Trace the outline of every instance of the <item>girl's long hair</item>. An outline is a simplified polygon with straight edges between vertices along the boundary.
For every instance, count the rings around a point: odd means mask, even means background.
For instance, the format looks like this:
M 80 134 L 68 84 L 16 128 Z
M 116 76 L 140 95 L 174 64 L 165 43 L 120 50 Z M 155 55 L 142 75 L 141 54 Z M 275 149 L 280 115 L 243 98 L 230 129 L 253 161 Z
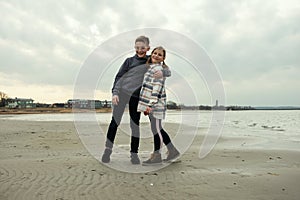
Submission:
M 155 47 L 152 51 L 150 56 L 147 60 L 146 64 L 149 68 L 150 64 L 152 64 L 152 58 L 151 60 L 152 55 L 155 50 L 162 50 L 164 55 L 163 55 L 165 60 L 166 56 L 166 50 L 161 46 L 157 46 L 159 47 Z M 164 60 L 162 66 L 164 68 L 170 68 L 165 64 Z

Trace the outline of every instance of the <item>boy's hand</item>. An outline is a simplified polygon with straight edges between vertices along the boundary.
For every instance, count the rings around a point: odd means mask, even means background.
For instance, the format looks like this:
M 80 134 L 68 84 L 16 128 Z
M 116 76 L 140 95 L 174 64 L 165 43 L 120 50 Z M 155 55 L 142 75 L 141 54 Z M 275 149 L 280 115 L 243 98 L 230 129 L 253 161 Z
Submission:
M 164 78 L 163 77 L 163 72 L 161 70 L 157 70 L 156 72 L 155 70 L 154 77 L 156 79 Z
M 152 112 L 152 108 L 151 107 L 147 107 L 146 111 L 144 111 L 144 115 L 148 115 Z
M 118 105 L 119 101 L 119 99 L 118 95 L 113 95 L 112 100 L 112 104 L 114 105 Z

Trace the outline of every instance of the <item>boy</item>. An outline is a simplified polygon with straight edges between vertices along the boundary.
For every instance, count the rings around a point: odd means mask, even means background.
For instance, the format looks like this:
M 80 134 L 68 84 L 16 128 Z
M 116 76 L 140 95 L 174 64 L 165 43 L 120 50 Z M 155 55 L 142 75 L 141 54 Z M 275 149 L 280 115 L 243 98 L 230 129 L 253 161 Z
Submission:
M 138 156 L 138 152 L 140 133 L 139 126 L 140 116 L 141 112 L 137 112 L 137 108 L 139 100 L 139 96 L 143 80 L 144 75 L 147 70 L 145 64 L 149 56 L 145 55 L 150 48 L 149 43 L 149 38 L 144 36 L 139 36 L 135 41 L 135 46 L 136 54 L 132 57 L 127 58 L 122 65 L 119 70 L 117 74 L 113 85 L 112 92 L 113 115 L 107 132 L 107 136 L 105 145 L 105 149 L 102 158 L 102 162 L 106 163 L 110 163 L 110 156 L 112 152 L 113 145 L 117 130 L 120 123 L 127 103 L 129 104 L 130 124 L 132 134 L 131 135 L 131 151 L 130 149 L 131 157 L 131 164 L 140 164 L 140 160 Z M 164 76 L 166 77 L 171 75 L 169 70 L 164 70 L 162 71 L 158 71 L 155 73 L 155 77 L 160 78 Z

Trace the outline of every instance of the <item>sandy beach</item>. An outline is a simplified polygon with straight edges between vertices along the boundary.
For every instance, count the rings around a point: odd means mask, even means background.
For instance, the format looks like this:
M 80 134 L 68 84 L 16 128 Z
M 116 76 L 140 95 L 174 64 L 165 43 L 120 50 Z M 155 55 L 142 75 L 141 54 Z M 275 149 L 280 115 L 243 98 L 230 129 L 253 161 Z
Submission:
M 72 122 L 58 122 L 24 121 L 0 119 L 0 196 L 1 200 L 12 199 L 55 199 L 60 200 L 89 199 L 110 199 L 114 200 L 131 199 L 171 199 L 234 200 L 272 200 L 298 200 L 300 195 L 299 185 L 300 181 L 300 152 L 289 150 L 276 150 L 243 148 L 243 143 L 252 142 L 256 138 L 238 137 L 234 138 L 221 137 L 212 152 L 202 160 L 198 158 L 200 144 L 203 140 L 205 130 L 201 129 L 190 147 L 181 157 L 180 162 L 172 164 L 157 171 L 145 173 L 132 173 L 120 172 L 102 164 L 88 153 L 81 142 Z M 172 131 L 175 125 L 166 123 L 165 129 Z M 128 144 L 128 139 L 120 137 L 118 143 Z M 104 123 L 103 130 L 108 127 Z M 141 146 L 146 145 L 143 140 Z

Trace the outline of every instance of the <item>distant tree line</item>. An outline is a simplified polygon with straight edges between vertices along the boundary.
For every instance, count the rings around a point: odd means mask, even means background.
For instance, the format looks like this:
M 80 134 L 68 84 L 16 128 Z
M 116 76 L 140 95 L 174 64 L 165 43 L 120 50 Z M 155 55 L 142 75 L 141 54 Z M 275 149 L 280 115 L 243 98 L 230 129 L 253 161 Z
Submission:
M 250 106 L 226 106 L 226 107 L 221 105 L 219 106 L 215 105 L 215 106 L 202 105 L 196 106 L 187 106 L 183 104 L 178 104 L 172 101 L 168 101 L 167 104 L 167 109 L 171 109 L 186 110 L 254 110 L 256 109 Z
M 0 101 L 1 99 L 0 103 L 0 107 L 4 107 L 5 105 L 6 100 L 8 97 L 9 96 L 5 93 L 0 91 Z
M 176 102 L 172 101 L 168 101 L 167 104 L 167 109 L 184 110 L 255 110 L 257 109 L 250 106 L 224 106 L 220 105 L 220 106 L 217 104 L 213 106 L 204 105 L 194 106 L 187 106 L 183 104 L 177 104 Z M 69 100 L 68 103 L 58 103 L 50 105 L 50 104 L 39 103 L 35 103 L 35 107 L 72 107 L 76 104 L 77 106 L 74 107 L 80 107 L 82 106 L 78 105 L 80 102 L 85 104 L 89 103 L 89 100 L 85 100 L 82 102 L 78 100 Z M 111 107 L 111 101 L 104 101 L 94 100 L 96 101 L 92 102 L 95 108 L 106 107 Z M 2 107 L 6 106 L 7 101 L 10 99 L 6 93 L 0 91 L 0 107 Z

